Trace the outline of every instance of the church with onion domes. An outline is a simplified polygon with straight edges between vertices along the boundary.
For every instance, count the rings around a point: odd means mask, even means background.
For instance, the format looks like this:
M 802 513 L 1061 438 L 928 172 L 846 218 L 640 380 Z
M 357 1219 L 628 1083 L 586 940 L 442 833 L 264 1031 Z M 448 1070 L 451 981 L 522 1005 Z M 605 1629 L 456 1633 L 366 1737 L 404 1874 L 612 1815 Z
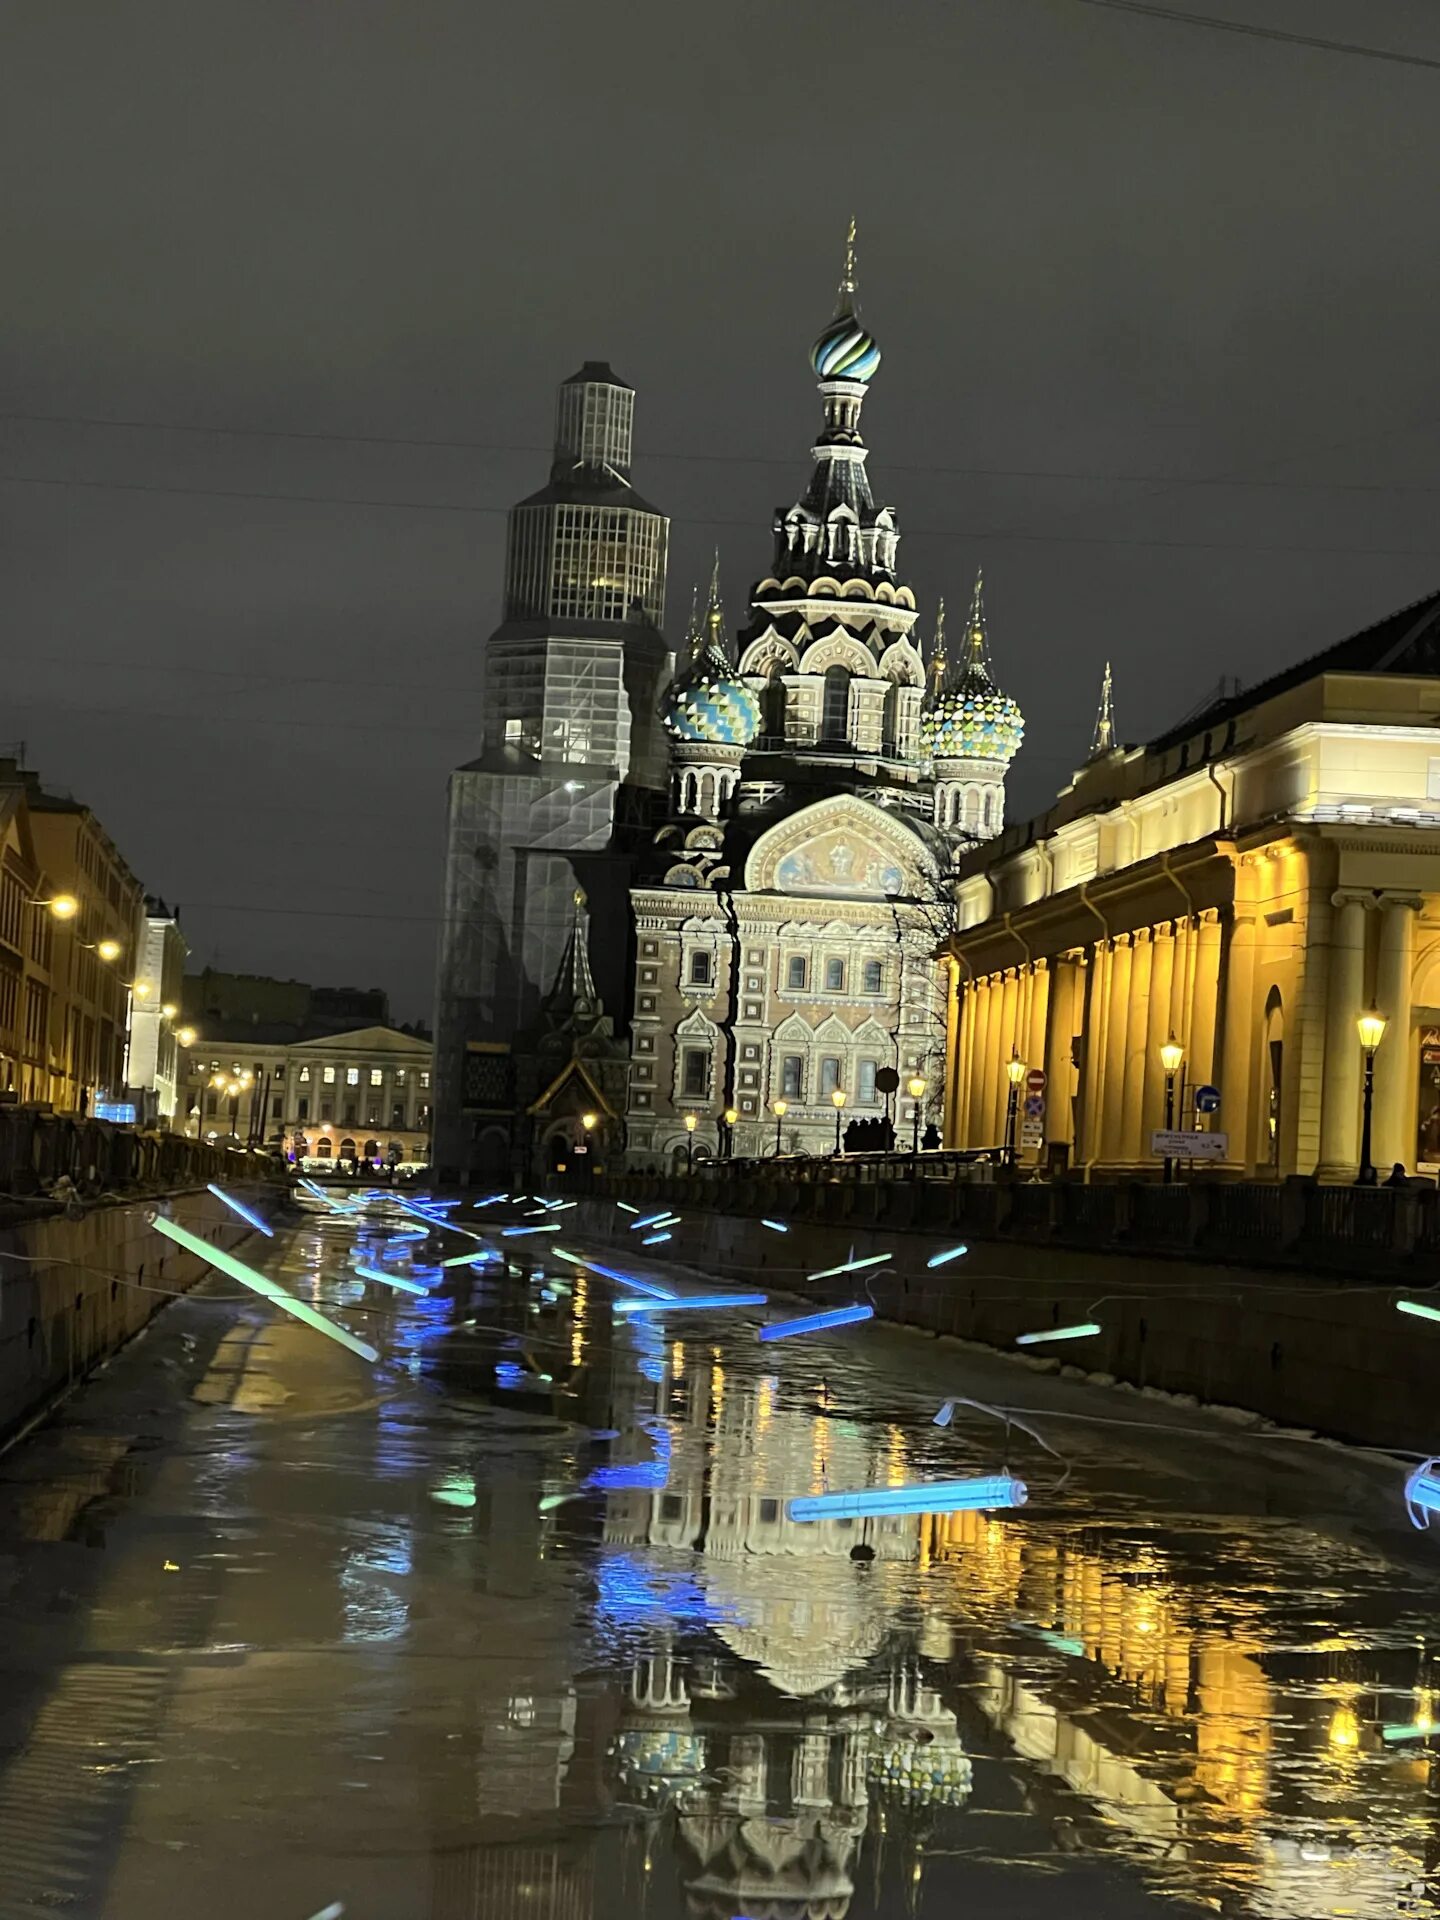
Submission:
M 660 713 L 669 762 L 668 808 L 640 862 L 630 896 L 635 932 L 626 1153 L 630 1166 L 669 1166 L 694 1156 L 830 1151 L 853 1120 L 889 1125 L 908 1143 L 913 1127 L 938 1118 L 946 1034 L 934 950 L 951 930 L 949 878 L 959 855 L 1002 829 L 1005 777 L 1024 736 L 1020 708 L 996 686 L 980 581 L 954 662 L 947 657 L 942 601 L 931 624 L 927 663 L 915 593 L 899 572 L 899 517 L 872 492 L 860 417 L 882 353 L 860 316 L 852 221 L 835 313 L 810 350 L 822 408 L 805 491 L 775 514 L 771 565 L 752 587 L 746 618 L 732 640 L 721 603 L 718 558 L 703 614 L 696 603 Z

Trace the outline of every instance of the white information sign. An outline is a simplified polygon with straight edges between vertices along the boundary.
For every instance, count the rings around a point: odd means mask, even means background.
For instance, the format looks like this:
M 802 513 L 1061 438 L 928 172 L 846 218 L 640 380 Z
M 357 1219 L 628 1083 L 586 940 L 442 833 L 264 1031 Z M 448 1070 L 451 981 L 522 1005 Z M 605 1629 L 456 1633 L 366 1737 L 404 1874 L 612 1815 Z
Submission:
M 1223 1132 L 1201 1132 L 1186 1130 L 1156 1130 L 1151 1137 L 1151 1152 L 1155 1157 L 1181 1160 L 1224 1160 L 1228 1154 L 1228 1134 Z

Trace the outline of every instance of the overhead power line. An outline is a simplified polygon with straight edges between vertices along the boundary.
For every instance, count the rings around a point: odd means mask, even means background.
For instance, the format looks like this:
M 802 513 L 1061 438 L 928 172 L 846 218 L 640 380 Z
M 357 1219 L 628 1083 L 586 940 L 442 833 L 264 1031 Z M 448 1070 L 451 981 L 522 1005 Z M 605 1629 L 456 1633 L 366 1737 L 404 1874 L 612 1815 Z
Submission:
M 1079 4 L 1140 15 L 1180 24 L 1220 31 L 1321 51 L 1440 71 L 1440 59 L 1411 53 L 1296 33 L 1276 28 L 1152 4 L 1147 0 L 1079 0 Z
M 1244 553 L 1403 558 L 1437 558 L 1440 549 L 1292 543 L 1262 543 L 1107 535 L 1020 532 L 960 527 L 930 528 L 908 526 L 902 529 L 905 538 L 1052 545 L 1050 544 Z M 506 517 L 510 506 L 320 494 L 294 494 L 230 488 L 187 487 L 88 478 L 0 474 L 0 484 L 180 497 L 229 499 L 265 503 Z M 754 534 L 754 521 L 732 517 L 672 515 L 671 524 L 704 528 L 737 527 Z

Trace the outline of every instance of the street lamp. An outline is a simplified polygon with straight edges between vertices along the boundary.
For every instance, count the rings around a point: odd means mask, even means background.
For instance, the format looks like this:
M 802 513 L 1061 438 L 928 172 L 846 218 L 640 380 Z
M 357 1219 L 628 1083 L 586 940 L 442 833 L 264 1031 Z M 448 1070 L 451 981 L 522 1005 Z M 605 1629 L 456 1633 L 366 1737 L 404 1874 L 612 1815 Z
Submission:
M 1173 1130 L 1175 1080 L 1184 1058 L 1184 1047 L 1176 1041 L 1172 1030 L 1168 1040 L 1159 1049 L 1161 1061 L 1166 1077 L 1165 1106 L 1165 1128 L 1167 1132 Z M 1163 1160 L 1163 1181 L 1168 1184 L 1173 1178 L 1174 1160 L 1168 1155 Z
M 1013 1169 L 1016 1163 L 1016 1126 L 1019 1090 L 1027 1071 L 1026 1063 L 1019 1057 L 1018 1050 L 1012 1048 L 1012 1057 L 1006 1064 L 1006 1072 L 1009 1085 L 1007 1105 L 1005 1147 L 1007 1164 Z
M 724 1157 L 728 1159 L 733 1156 L 734 1130 L 739 1118 L 739 1111 L 731 1107 L 726 1109 L 723 1116 L 726 1130 L 725 1153 Z
M 694 1137 L 698 1122 L 695 1113 L 686 1113 L 684 1122 L 687 1133 L 687 1173 L 693 1172 Z
M 48 909 L 54 918 L 64 921 L 74 918 L 79 911 L 79 901 L 73 894 L 61 893 L 49 899 L 33 899 L 31 903 Z
M 582 1117 L 582 1127 L 587 1134 L 593 1131 L 598 1122 L 598 1116 L 593 1112 L 586 1112 Z
M 1376 1184 L 1376 1171 L 1371 1162 L 1372 1118 L 1375 1054 L 1384 1037 L 1387 1025 L 1387 1019 L 1372 1005 L 1371 1009 L 1357 1019 L 1357 1030 L 1365 1058 L 1362 1131 L 1359 1168 L 1355 1185 L 1372 1186 Z
M 847 1098 L 846 1092 L 841 1088 L 837 1087 L 831 1091 L 830 1097 L 836 1111 L 835 1144 L 834 1152 L 838 1156 L 841 1152 L 841 1132 L 842 1114 Z
M 775 1154 L 778 1158 L 782 1151 L 782 1126 L 783 1118 L 788 1109 L 786 1100 L 778 1098 L 772 1102 L 772 1110 L 776 1119 L 776 1135 Z
M 252 1075 L 247 1071 L 233 1074 L 216 1073 L 211 1084 L 218 1089 L 223 1089 L 230 1103 L 231 1125 L 231 1137 L 238 1139 L 238 1112 L 242 1094 L 251 1081 Z
M 910 1077 L 907 1083 L 907 1090 L 914 1104 L 912 1111 L 912 1157 L 918 1156 L 919 1147 L 919 1133 L 921 1113 L 921 1103 L 928 1084 L 924 1076 L 917 1073 Z
M 176 1033 L 176 1038 L 180 1046 L 187 1049 L 192 1046 L 197 1036 L 195 1028 L 189 1026 L 181 1026 Z

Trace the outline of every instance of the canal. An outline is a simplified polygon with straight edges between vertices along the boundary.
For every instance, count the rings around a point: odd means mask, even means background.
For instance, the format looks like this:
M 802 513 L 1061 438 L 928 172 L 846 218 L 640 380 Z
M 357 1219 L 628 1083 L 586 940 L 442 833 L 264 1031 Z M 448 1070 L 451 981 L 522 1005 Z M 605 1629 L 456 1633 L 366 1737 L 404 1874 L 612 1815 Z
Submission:
M 620 1286 L 585 1259 L 687 1294 L 705 1277 L 564 1234 L 499 1235 L 533 1209 L 457 1216 L 490 1235 L 487 1264 L 439 1266 L 474 1240 L 397 1235 L 397 1219 L 316 1209 L 247 1256 L 380 1350 L 372 1366 L 218 1275 L 170 1309 L 54 1420 L 0 1458 L 0 1920 L 36 1915 L 369 1920 L 951 1920 L 1140 1920 L 1164 1913 L 1384 1920 L 1440 1914 L 1433 1707 L 1440 1628 L 1440 1543 L 1410 1529 L 1400 1496 L 1406 1465 L 868 1323 L 762 1345 L 756 1331 L 794 1303 L 615 1315 Z M 1021 1509 L 800 1524 L 786 1510 L 796 1495 L 1004 1471 L 1028 1484 Z M 353 1273 L 356 1255 L 431 1290 L 404 1294 Z

